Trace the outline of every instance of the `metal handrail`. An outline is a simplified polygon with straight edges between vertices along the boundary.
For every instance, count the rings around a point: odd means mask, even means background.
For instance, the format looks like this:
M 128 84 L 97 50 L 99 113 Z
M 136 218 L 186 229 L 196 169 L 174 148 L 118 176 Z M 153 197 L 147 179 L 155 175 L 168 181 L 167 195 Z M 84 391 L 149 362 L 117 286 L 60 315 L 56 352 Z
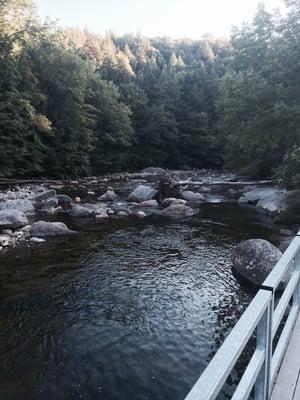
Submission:
M 232 400 L 247 400 L 253 388 L 255 388 L 255 400 L 268 400 L 291 335 L 294 325 L 299 314 L 300 302 L 300 231 L 281 258 L 272 270 L 255 296 L 209 364 L 184 400 L 215 400 L 233 369 L 238 359 L 244 350 L 250 338 L 256 330 L 256 348 L 241 379 L 238 384 L 233 395 Z M 287 317 L 275 348 L 273 350 L 273 340 L 285 315 Z M 284 280 L 285 287 L 275 308 L 275 292 Z M 292 298 L 292 306 L 289 308 Z

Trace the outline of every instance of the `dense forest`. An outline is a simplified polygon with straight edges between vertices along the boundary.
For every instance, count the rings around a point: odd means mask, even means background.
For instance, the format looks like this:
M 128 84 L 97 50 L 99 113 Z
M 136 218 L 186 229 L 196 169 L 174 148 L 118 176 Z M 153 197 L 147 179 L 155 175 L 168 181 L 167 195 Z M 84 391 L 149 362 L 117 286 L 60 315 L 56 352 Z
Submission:
M 284 16 L 266 11 L 263 5 L 259 7 L 252 22 L 234 29 L 230 40 L 220 40 L 208 35 L 199 40 L 173 40 L 166 38 L 147 38 L 140 34 L 117 36 L 112 33 L 104 37 L 77 29 L 61 29 L 50 21 L 40 22 L 32 0 L 0 0 L 0 177 L 25 176 L 73 177 L 119 170 L 133 170 L 148 166 L 179 167 L 223 167 L 235 169 L 251 176 L 276 176 L 292 188 L 300 185 L 300 0 L 286 0 L 288 12 Z

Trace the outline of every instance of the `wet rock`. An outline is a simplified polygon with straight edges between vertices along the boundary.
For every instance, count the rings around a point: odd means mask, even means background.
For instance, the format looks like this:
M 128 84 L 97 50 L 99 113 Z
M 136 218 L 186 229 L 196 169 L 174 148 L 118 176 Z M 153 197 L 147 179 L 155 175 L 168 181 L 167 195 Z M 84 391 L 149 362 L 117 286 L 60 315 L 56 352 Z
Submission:
M 104 220 L 108 218 L 109 216 L 106 212 L 102 212 L 100 213 L 95 215 L 95 219 L 98 220 Z
M 142 211 L 138 211 L 134 214 L 139 218 L 145 218 L 146 217 L 146 213 Z
M 180 218 L 192 216 L 194 213 L 192 208 L 188 206 L 181 204 L 174 204 L 169 206 L 162 211 L 162 215 L 165 216 L 172 218 Z
M 282 257 L 282 252 L 269 242 L 262 239 L 251 239 L 240 243 L 235 248 L 232 254 L 232 270 L 237 279 L 241 280 L 243 282 L 256 287 L 260 286 L 271 271 L 277 262 Z
M 274 190 L 273 192 L 261 198 L 258 202 L 256 206 L 258 209 L 266 214 L 271 216 L 276 214 L 279 210 L 282 203 L 282 202 L 286 196 L 287 192 L 284 190 Z
M 4 210 L 0 211 L 0 229 L 15 229 L 23 227 L 28 224 L 28 220 L 26 216 L 23 212 L 15 210 Z
M 109 189 L 102 195 L 98 198 L 98 201 L 105 202 L 112 202 L 116 201 L 118 196 L 117 195 L 111 188 L 107 188 Z
M 77 195 L 74 199 L 74 202 L 78 204 L 79 203 L 81 203 L 81 198 L 78 196 Z
M 167 207 L 171 205 L 176 205 L 180 204 L 182 205 L 186 205 L 186 200 L 182 199 L 172 198 L 167 198 L 162 201 L 162 205 L 165 207 Z
M 204 194 L 194 192 L 192 191 L 183 191 L 182 194 L 183 199 L 187 201 L 193 202 L 204 201 L 205 199 L 203 195 Z
M 134 191 L 129 194 L 128 199 L 129 202 L 135 202 L 140 203 L 144 201 L 150 200 L 155 198 L 157 194 L 157 190 L 154 189 L 148 186 L 143 185 L 139 185 Z
M 28 199 L 18 199 L 14 200 L 9 200 L 0 204 L 0 210 L 15 210 L 20 211 L 25 213 L 29 213 L 34 212 L 34 207 L 32 201 Z
M 39 221 L 34 223 L 33 223 L 30 228 L 30 236 L 33 237 L 42 237 L 42 238 L 50 236 L 56 236 L 74 234 L 75 232 L 71 230 L 69 230 L 67 226 L 64 223 L 60 222 L 51 222 Z
M 90 209 L 82 206 L 76 205 L 69 211 L 69 215 L 75 218 L 87 218 L 93 215 L 94 212 Z
M 243 198 L 248 199 L 246 200 L 250 203 L 255 203 L 259 201 L 261 199 L 272 194 L 277 193 L 278 189 L 271 187 L 266 186 L 264 187 L 253 187 L 249 190 L 244 193 L 243 194 Z
M 59 195 L 57 196 L 58 204 L 59 206 L 66 207 L 70 207 L 72 205 L 73 201 L 69 196 L 65 195 Z
M 46 242 L 46 240 L 42 238 L 36 237 L 31 237 L 30 240 L 30 242 L 35 243 L 42 243 Z
M 144 201 L 138 204 L 141 207 L 148 207 L 157 208 L 158 206 L 158 202 L 155 200 L 146 200 L 148 201 Z
M 2 234 L 5 235 L 7 235 L 12 236 L 13 232 L 13 231 L 8 229 L 6 230 L 2 230 Z
M 50 190 L 38 194 L 34 196 L 32 200 L 36 209 L 42 208 L 46 206 L 57 206 L 58 202 L 57 195 L 55 190 Z
M 8 235 L 0 235 L 0 246 L 4 247 L 8 247 L 9 246 L 11 241 L 11 237 Z

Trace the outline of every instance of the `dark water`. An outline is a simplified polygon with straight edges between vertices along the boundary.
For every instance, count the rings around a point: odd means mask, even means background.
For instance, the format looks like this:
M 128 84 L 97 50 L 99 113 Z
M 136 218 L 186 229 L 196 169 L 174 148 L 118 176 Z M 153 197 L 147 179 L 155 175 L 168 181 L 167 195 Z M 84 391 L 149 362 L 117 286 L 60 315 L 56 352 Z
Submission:
M 75 237 L 55 239 L 33 248 L 20 248 L 0 259 L 0 400 L 38 400 L 85 399 L 124 400 L 140 399 L 163 400 L 183 399 L 226 335 L 253 296 L 238 284 L 230 271 L 230 254 L 233 246 L 243 239 L 258 237 L 269 239 L 273 232 L 253 211 L 232 206 L 211 205 L 191 220 L 180 222 L 171 222 L 155 219 L 143 221 L 131 220 L 110 221 L 106 224 L 88 221 L 67 222 L 81 233 Z

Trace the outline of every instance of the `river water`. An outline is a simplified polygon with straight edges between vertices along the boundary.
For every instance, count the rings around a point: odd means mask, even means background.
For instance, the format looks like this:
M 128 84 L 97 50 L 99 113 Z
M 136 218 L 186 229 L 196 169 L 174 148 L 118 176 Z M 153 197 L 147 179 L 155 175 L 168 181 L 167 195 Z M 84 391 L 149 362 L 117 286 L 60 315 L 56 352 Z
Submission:
M 100 223 L 93 221 L 66 221 L 70 227 L 80 232 L 74 237 L 51 239 L 46 244 L 15 249 L 0 258 L 0 400 L 64 400 L 68 399 L 139 400 L 180 400 L 184 397 L 251 299 L 254 294 L 239 285 L 231 273 L 230 254 L 233 247 L 242 240 L 257 237 L 270 239 L 273 230 L 259 216 L 249 209 L 242 209 L 235 205 L 212 204 L 205 206 L 199 214 L 186 221 L 163 221 L 160 216 L 141 221 L 131 218 Z

